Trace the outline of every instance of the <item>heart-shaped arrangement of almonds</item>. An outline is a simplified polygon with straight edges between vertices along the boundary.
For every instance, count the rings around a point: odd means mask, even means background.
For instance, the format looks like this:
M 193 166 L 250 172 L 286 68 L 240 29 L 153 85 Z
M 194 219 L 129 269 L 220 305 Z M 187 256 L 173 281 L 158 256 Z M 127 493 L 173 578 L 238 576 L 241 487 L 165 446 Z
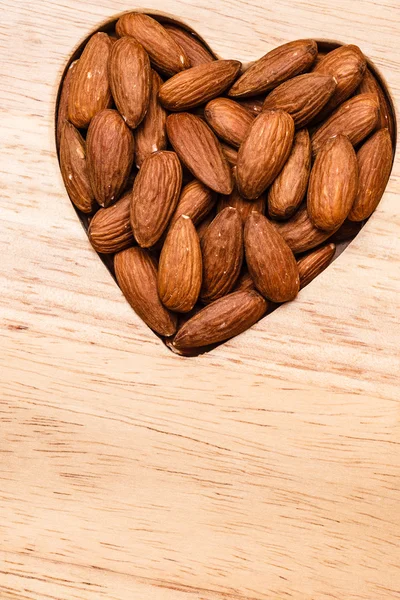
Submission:
M 88 225 L 88 236 L 96 252 L 113 258 L 112 270 L 125 297 L 142 320 L 176 352 L 195 355 L 246 330 L 279 304 L 293 300 L 301 289 L 326 268 L 335 255 L 336 245 L 352 239 L 379 203 L 391 171 L 394 137 L 394 117 L 386 94 L 357 45 L 331 47 L 308 39 L 293 41 L 271 51 L 244 70 L 237 60 L 218 60 L 194 33 L 168 20 L 135 12 L 123 15 L 109 31 L 93 34 L 65 75 L 61 88 L 57 118 L 57 138 L 61 170 L 70 198 Z

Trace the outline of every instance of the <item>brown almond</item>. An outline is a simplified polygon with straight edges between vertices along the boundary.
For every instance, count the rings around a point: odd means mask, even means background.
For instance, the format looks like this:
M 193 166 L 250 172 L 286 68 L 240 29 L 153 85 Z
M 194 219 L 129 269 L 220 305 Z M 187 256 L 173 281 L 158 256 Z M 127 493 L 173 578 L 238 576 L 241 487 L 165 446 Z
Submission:
M 88 131 L 87 140 L 87 158 L 90 181 L 96 200 L 102 207 L 106 207 L 115 202 L 125 188 L 132 167 L 134 156 L 134 139 L 131 131 L 116 110 L 106 109 L 97 114 L 91 121 Z
M 238 153 L 237 150 L 226 144 L 222 143 L 220 143 L 224 155 L 226 159 L 231 166 L 236 166 L 237 162 Z
M 101 111 L 111 106 L 112 99 L 108 75 L 108 63 L 112 45 L 112 41 L 107 34 L 101 32 L 93 35 L 85 47 L 72 76 L 68 104 L 68 111 L 69 119 L 77 128 L 87 128 L 95 115 Z
M 202 282 L 202 255 L 198 235 L 190 218 L 182 214 L 169 231 L 161 252 L 158 273 L 158 291 L 161 301 L 167 308 L 176 312 L 185 313 L 191 311 L 196 303 L 199 295 Z
M 196 226 L 207 216 L 214 206 L 216 201 L 216 194 L 199 181 L 195 179 L 189 183 L 182 189 L 178 203 L 170 224 L 170 229 L 181 215 L 187 215 L 192 221 L 195 226 Z
M 140 318 L 153 330 L 160 335 L 169 337 L 175 333 L 177 325 L 177 317 L 163 306 L 159 298 L 157 288 L 157 266 L 155 261 L 145 249 L 134 247 L 125 250 L 115 255 L 114 260 L 116 279 L 126 299 Z
M 61 92 L 59 98 L 58 110 L 57 117 L 57 129 L 56 131 L 57 147 L 59 150 L 61 139 L 62 130 L 64 122 L 68 120 L 68 108 L 69 98 L 72 76 L 77 65 L 78 61 L 74 61 L 69 67 L 65 74 L 62 85 Z
M 86 143 L 77 129 L 70 122 L 66 121 L 63 123 L 60 148 L 60 168 L 64 183 L 71 200 L 78 209 L 85 213 L 91 213 L 96 205 L 93 192 L 90 183 L 86 157 Z
M 255 286 L 262 295 L 274 302 L 286 302 L 295 298 L 299 290 L 299 274 L 295 258 L 291 250 L 272 223 L 264 216 L 256 212 L 252 212 L 245 223 L 244 240 L 246 259 L 249 272 Z
M 191 109 L 201 105 L 218 96 L 228 88 L 237 75 L 241 67 L 241 62 L 233 60 L 216 60 L 214 61 L 194 67 L 177 74 L 162 85 L 159 92 L 159 98 L 162 105 L 170 111 L 179 111 Z
M 113 205 L 108 208 L 104 208 L 97 211 L 90 223 L 88 234 L 89 239 L 94 249 L 100 253 L 109 254 L 119 252 L 133 245 L 134 239 L 130 223 L 130 215 L 131 193 L 129 192 Z
M 307 286 L 310 282 L 323 272 L 329 265 L 336 251 L 336 247 L 334 243 L 330 243 L 308 254 L 297 261 L 300 279 L 300 290 Z
M 131 225 L 136 240 L 141 247 L 151 247 L 158 241 L 166 229 L 177 205 L 182 183 L 182 168 L 175 152 L 163 151 L 152 154 L 146 158 L 135 180 L 132 193 L 131 216 Z
M 197 231 L 199 238 L 200 242 L 202 240 L 210 224 L 211 224 L 215 217 L 214 211 L 212 211 L 212 213 L 208 215 L 199 223 L 197 227 Z
M 286 219 L 292 216 L 299 206 L 304 198 L 307 189 L 311 166 L 311 142 L 307 129 L 302 129 L 296 133 L 292 149 L 288 159 L 283 168 L 270 187 L 268 194 L 268 210 L 271 217 L 279 219 Z
M 209 51 L 199 39 L 192 33 L 180 27 L 169 24 L 165 24 L 164 27 L 177 43 L 185 52 L 192 68 L 201 64 L 205 64 L 215 60 L 214 56 Z
M 203 258 L 203 282 L 200 296 L 203 303 L 209 303 L 229 293 L 234 286 L 239 275 L 243 258 L 243 228 L 241 218 L 237 210 L 231 207 L 227 207 L 215 217 L 202 238 L 201 247 Z
M 158 21 L 147 15 L 140 13 L 129 13 L 122 16 L 118 21 L 116 27 L 116 31 L 119 36 L 130 36 L 135 38 L 144 48 L 148 54 L 153 65 L 157 69 L 170 76 L 189 67 L 190 62 L 182 47 L 178 44 L 170 34 Z
M 118 110 L 125 122 L 134 130 L 142 121 L 147 111 L 149 103 L 150 95 L 151 74 L 150 63 L 148 55 L 141 44 L 131 37 L 123 37 L 114 43 L 111 52 L 109 62 L 109 79 L 113 97 Z
M 265 98 L 264 95 L 261 97 L 253 97 L 241 99 L 236 99 L 235 101 L 245 108 L 247 108 L 254 116 L 258 116 L 262 111 L 263 106 Z
M 337 244 L 346 241 L 351 240 L 357 236 L 362 227 L 363 222 L 354 222 L 346 219 L 338 230 L 331 236 L 331 241 Z
M 230 194 L 233 187 L 233 181 L 230 168 L 217 138 L 210 128 L 200 117 L 187 113 L 171 114 L 167 119 L 167 133 L 171 144 L 181 160 L 194 176 L 211 189 L 222 194 Z
M 329 232 L 323 231 L 315 227 L 308 215 L 306 204 L 299 209 L 289 221 L 279 222 L 273 223 L 277 230 L 284 239 L 294 254 L 305 252 L 320 245 L 330 237 L 333 232 Z
M 336 82 L 333 76 L 316 73 L 308 73 L 297 77 L 285 82 L 273 90 L 267 97 L 263 105 L 263 110 L 280 109 L 289 113 L 292 117 L 297 128 L 305 127 L 321 110 L 331 97 L 335 90 L 336 86 Z
M 155 152 L 165 150 L 167 146 L 166 121 L 167 113 L 158 101 L 158 93 L 159 89 L 162 84 L 162 80 L 156 71 L 152 70 L 150 78 L 151 80 L 151 89 L 149 103 L 147 112 L 142 122 L 135 131 L 136 149 L 136 164 L 139 169 L 146 157 Z
M 329 139 L 340 134 L 346 135 L 354 146 L 361 142 L 370 132 L 374 130 L 378 122 L 379 116 L 379 106 L 375 96 L 372 94 L 360 94 L 347 101 L 338 108 L 316 131 L 311 137 L 313 153 L 315 156 Z
M 229 92 L 229 96 L 234 97 L 244 97 L 253 96 L 274 88 L 285 81 L 307 70 L 311 65 L 315 59 L 318 51 L 316 42 L 314 40 L 306 39 L 287 43 L 274 49 L 252 64 L 235 83 L 231 88 Z
M 255 289 L 254 283 L 248 271 L 244 270 L 239 277 L 235 286 L 234 291 L 239 291 L 250 290 Z
M 381 129 L 366 141 L 359 150 L 357 154 L 357 158 L 359 173 L 359 179 L 358 188 L 353 205 L 348 216 L 349 220 L 354 221 L 362 221 L 370 216 L 377 207 L 386 187 L 390 174 L 392 166 L 392 151 L 391 138 L 388 129 Z
M 212 100 L 205 106 L 205 117 L 208 123 L 218 136 L 231 145 L 235 147 L 239 147 L 249 130 L 255 118 L 253 114 L 247 109 L 236 102 L 227 98 L 220 97 Z
M 220 196 L 217 207 L 217 212 L 219 213 L 227 207 L 230 206 L 237 209 L 244 225 L 250 213 L 254 211 L 264 214 L 266 203 L 266 196 L 263 194 L 255 200 L 250 201 L 243 198 L 239 193 L 236 186 L 235 186 L 232 192 L 229 196 Z
M 255 199 L 259 197 L 278 175 L 289 156 L 292 146 L 294 135 L 294 123 L 292 117 L 285 112 L 278 110 L 276 111 L 266 111 L 260 114 L 254 121 L 238 152 L 237 171 L 237 180 L 239 192 L 242 196 L 248 199 Z
M 379 120 L 377 126 L 378 129 L 384 128 L 388 128 L 393 144 L 394 142 L 394 134 L 395 128 L 391 108 L 388 100 L 381 86 L 375 77 L 368 68 L 367 68 L 363 78 L 357 90 L 358 94 L 370 93 L 374 94 L 379 103 Z
M 206 346 L 227 340 L 247 330 L 259 320 L 265 313 L 267 309 L 267 302 L 254 290 L 235 292 L 217 300 L 200 311 L 181 327 L 175 337 L 173 344 L 178 349 L 194 348 Z

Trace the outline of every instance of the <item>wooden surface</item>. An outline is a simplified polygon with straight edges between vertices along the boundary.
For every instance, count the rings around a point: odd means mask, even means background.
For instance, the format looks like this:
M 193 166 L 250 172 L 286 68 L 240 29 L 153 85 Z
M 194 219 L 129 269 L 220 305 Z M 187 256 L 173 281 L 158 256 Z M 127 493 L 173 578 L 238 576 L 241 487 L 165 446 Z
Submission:
M 360 235 L 323 275 L 301 292 L 297 300 L 277 310 L 251 330 L 205 356 L 185 360 L 169 352 L 131 310 L 88 241 L 63 188 L 55 153 L 53 123 L 57 86 L 69 55 L 90 30 L 118 12 L 141 6 L 175 13 L 197 30 L 221 57 L 252 60 L 282 42 L 309 36 L 359 44 L 384 75 L 396 101 L 400 93 L 400 4 L 395 0 L 316 0 L 312 2 L 221 0 L 135 0 L 46 0 L 0 0 L 2 18 L 0 25 L 0 136 L 2 141 L 0 219 L 0 600 L 332 600 L 382 600 L 400 598 L 400 394 L 399 390 L 400 296 L 400 160 L 398 156 L 383 201 Z

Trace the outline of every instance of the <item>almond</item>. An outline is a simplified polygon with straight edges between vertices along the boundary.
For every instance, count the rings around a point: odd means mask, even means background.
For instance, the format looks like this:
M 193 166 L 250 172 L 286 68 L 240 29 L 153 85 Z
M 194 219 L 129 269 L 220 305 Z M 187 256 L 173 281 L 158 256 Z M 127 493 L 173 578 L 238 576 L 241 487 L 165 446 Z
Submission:
M 221 142 L 221 147 L 224 155 L 226 159 L 231 166 L 236 166 L 237 162 L 238 153 L 237 150 L 226 144 L 222 143 Z
M 289 113 L 292 117 L 297 128 L 303 127 L 311 121 L 321 110 L 331 97 L 335 90 L 336 86 L 336 82 L 333 76 L 316 73 L 308 73 L 296 77 L 282 84 L 273 90 L 267 97 L 263 105 L 263 110 L 280 109 Z
M 331 238 L 332 242 L 339 244 L 344 241 L 351 240 L 358 234 L 362 227 L 363 223 L 361 222 L 354 222 L 346 219 L 338 230 L 333 234 Z
M 136 146 L 136 164 L 139 169 L 146 157 L 155 152 L 165 150 L 167 146 L 166 121 L 167 115 L 165 110 L 158 101 L 158 93 L 159 89 L 162 84 L 162 80 L 156 71 L 152 70 L 150 78 L 151 80 L 151 89 L 148 109 L 145 117 L 135 132 Z
M 248 199 L 255 199 L 259 197 L 278 175 L 289 156 L 294 138 L 294 123 L 292 117 L 283 111 L 266 111 L 259 115 L 254 121 L 238 152 L 237 171 L 237 180 L 239 192 L 242 196 Z
M 253 211 L 259 212 L 263 214 L 265 212 L 266 198 L 264 194 L 255 200 L 253 201 L 249 201 L 243 198 L 239 193 L 236 186 L 235 186 L 232 192 L 229 196 L 220 196 L 217 207 L 217 212 L 219 213 L 227 207 L 230 206 L 237 209 L 244 225 L 250 213 Z
M 236 292 L 219 299 L 201 310 L 181 327 L 175 337 L 173 344 L 178 349 L 202 347 L 227 340 L 245 331 L 258 321 L 265 313 L 267 309 L 267 302 L 254 290 Z
M 197 225 L 207 216 L 214 206 L 216 201 L 215 193 L 198 180 L 193 180 L 184 187 L 181 192 L 177 207 L 171 220 L 170 227 L 179 219 L 181 215 L 187 215 L 192 221 L 195 226 Z
M 289 221 L 279 223 L 275 221 L 274 225 L 279 233 L 284 239 L 292 251 L 296 254 L 305 252 L 321 244 L 329 238 L 333 232 L 329 232 L 323 231 L 315 227 L 308 215 L 306 206 L 304 205 L 299 209 Z
M 300 279 L 300 288 L 302 289 L 307 286 L 310 282 L 323 272 L 329 265 L 335 253 L 336 249 L 335 244 L 331 243 L 308 254 L 297 261 Z
M 170 76 L 189 67 L 190 63 L 188 58 L 182 48 L 159 22 L 147 15 L 139 13 L 129 13 L 122 16 L 118 21 L 116 27 L 116 31 L 119 36 L 130 36 L 135 38 L 144 48 L 148 54 L 153 65 L 167 75 Z
M 92 120 L 89 127 L 87 138 L 87 160 L 91 185 L 96 199 L 100 206 L 107 207 L 118 199 L 125 187 L 129 177 L 134 157 L 134 139 L 132 133 L 117 111 L 106 109 L 97 114 Z
M 209 214 L 208 216 L 203 219 L 197 227 L 197 231 L 199 238 L 200 242 L 202 240 L 209 226 L 213 220 L 214 220 L 215 216 L 214 214 Z
M 164 27 L 177 43 L 185 52 L 192 68 L 201 64 L 205 64 L 215 60 L 214 56 L 210 52 L 194 34 L 180 27 L 169 24 L 165 24 Z
M 135 180 L 133 188 L 131 210 L 131 225 L 136 240 L 141 247 L 151 247 L 158 241 L 167 227 L 178 201 L 182 183 L 182 168 L 175 152 L 163 151 L 152 154 L 146 158 Z
M 201 247 L 203 258 L 203 282 L 200 297 L 203 302 L 209 303 L 225 295 L 231 291 L 239 275 L 243 258 L 243 230 L 241 218 L 237 210 L 231 207 L 227 207 L 215 217 L 202 238 Z
M 357 192 L 358 184 L 358 171 L 357 158 L 349 139 L 343 135 L 338 135 L 327 142 L 318 153 L 310 175 L 307 199 L 307 208 L 309 217 L 316 227 L 325 231 L 333 231 L 339 228 L 350 212 Z
M 251 277 L 257 289 L 267 298 L 275 302 L 286 302 L 295 298 L 299 290 L 300 281 L 297 265 L 292 251 L 272 223 L 264 216 L 256 212 L 252 212 L 245 223 L 244 240 L 247 266 Z
M 376 208 L 382 196 L 388 182 L 392 166 L 392 151 L 391 138 L 388 129 L 381 129 L 368 139 L 359 150 L 357 154 L 357 159 L 359 171 L 359 179 L 358 190 L 355 199 L 348 217 L 351 221 L 362 221 L 368 218 Z
M 92 212 L 96 204 L 90 182 L 86 157 L 86 143 L 77 129 L 70 122 L 66 121 L 63 123 L 60 148 L 60 168 L 64 183 L 71 200 L 78 209 L 85 213 Z
M 368 68 L 367 68 L 363 78 L 357 91 L 359 94 L 370 93 L 374 94 L 378 101 L 379 105 L 379 112 L 380 114 L 377 126 L 378 129 L 384 128 L 388 128 L 393 144 L 394 142 L 394 132 L 395 128 L 390 105 L 388 100 L 381 86 L 375 77 Z
M 237 103 L 238 103 L 245 108 L 247 108 L 254 116 L 258 116 L 262 111 L 264 100 L 264 96 L 256 98 L 258 97 L 240 99 L 236 99 Z
M 119 252 L 133 245 L 134 239 L 130 223 L 130 215 L 131 193 L 127 193 L 115 204 L 107 208 L 99 209 L 91 221 L 88 232 L 89 239 L 93 247 L 97 252 L 107 254 Z
M 112 100 L 108 75 L 108 63 L 112 45 L 112 41 L 108 35 L 100 32 L 93 35 L 85 47 L 72 76 L 68 102 L 68 109 L 69 119 L 77 128 L 87 128 L 92 118 L 101 111 L 111 106 Z
M 222 194 L 230 194 L 234 185 L 230 169 L 217 138 L 210 128 L 201 118 L 188 113 L 171 114 L 167 119 L 167 132 L 170 142 L 181 160 L 194 176 L 213 190 Z
M 202 255 L 198 235 L 190 218 L 182 214 L 170 229 L 161 252 L 158 273 L 158 293 L 163 304 L 171 310 L 185 313 L 191 311 L 198 299 L 202 282 Z
M 239 147 L 249 130 L 254 120 L 254 115 L 247 109 L 236 102 L 227 98 L 220 97 L 212 100 L 205 106 L 205 117 L 208 123 L 218 136 L 232 146 Z
M 61 90 L 59 97 L 58 109 L 57 116 L 57 128 L 56 133 L 57 145 L 57 149 L 59 149 L 61 140 L 62 128 L 63 128 L 64 122 L 68 120 L 68 107 L 70 90 L 72 78 L 74 72 L 77 65 L 78 61 L 74 61 L 69 67 L 64 77 Z
M 239 277 L 235 286 L 234 291 L 239 291 L 250 290 L 255 289 L 254 283 L 248 271 L 246 270 L 245 269 Z
M 307 189 L 311 166 L 311 144 L 308 130 L 304 129 L 296 133 L 292 149 L 288 159 L 283 168 L 270 187 L 268 194 L 268 205 L 269 215 L 274 218 L 281 219 L 287 219 L 296 211 L 304 198 Z
M 118 110 L 124 120 L 130 127 L 134 129 L 141 123 L 148 109 L 150 94 L 151 71 L 149 58 L 142 45 L 133 38 L 129 37 L 123 37 L 114 43 L 111 52 L 109 62 L 109 79 L 113 97 Z
M 180 111 L 194 108 L 203 104 L 209 100 L 218 96 L 229 87 L 241 68 L 241 62 L 232 60 L 215 60 L 215 61 L 190 68 L 183 72 L 177 74 L 161 86 L 159 93 L 159 98 L 162 105 L 171 111 Z
M 379 106 L 375 96 L 372 94 L 361 94 L 352 98 L 340 106 L 316 131 L 312 137 L 312 144 L 313 154 L 316 155 L 329 138 L 342 134 L 346 135 L 354 146 L 361 142 L 377 125 L 379 117 Z
M 307 70 L 314 61 L 318 51 L 316 41 L 307 39 L 294 41 L 280 46 L 271 51 L 258 60 L 253 63 L 235 83 L 229 91 L 229 96 L 234 97 L 244 97 L 253 96 L 274 88 L 285 81 Z
M 155 261 L 145 249 L 134 247 L 125 250 L 115 255 L 114 260 L 116 279 L 125 297 L 140 318 L 159 335 L 170 336 L 175 333 L 177 324 L 177 317 L 166 309 L 160 301 L 157 290 L 157 266 Z

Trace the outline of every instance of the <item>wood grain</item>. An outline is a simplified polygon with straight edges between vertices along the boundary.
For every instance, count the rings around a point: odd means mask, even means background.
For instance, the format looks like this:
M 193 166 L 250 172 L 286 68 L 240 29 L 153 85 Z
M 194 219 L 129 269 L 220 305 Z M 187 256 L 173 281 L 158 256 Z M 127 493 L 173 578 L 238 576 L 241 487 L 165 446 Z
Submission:
M 86 34 L 112 15 L 132 8 L 132 0 L 44 1 L 2 0 L 0 90 L 2 152 L 0 210 L 0 600 L 284 600 L 393 600 L 400 597 L 400 421 L 399 417 L 400 263 L 400 160 L 397 156 L 388 188 L 377 211 L 344 253 L 292 303 L 278 309 L 251 330 L 204 356 L 184 359 L 169 352 L 131 310 L 88 241 L 64 190 L 55 153 L 54 114 L 58 83 L 69 56 Z M 400 6 L 392 0 L 299 1 L 171 0 L 167 9 L 198 31 L 220 57 L 250 61 L 283 42 L 309 36 L 359 44 L 385 77 L 397 104 L 400 92 Z M 136 0 L 136 7 L 167 10 L 159 0 Z

